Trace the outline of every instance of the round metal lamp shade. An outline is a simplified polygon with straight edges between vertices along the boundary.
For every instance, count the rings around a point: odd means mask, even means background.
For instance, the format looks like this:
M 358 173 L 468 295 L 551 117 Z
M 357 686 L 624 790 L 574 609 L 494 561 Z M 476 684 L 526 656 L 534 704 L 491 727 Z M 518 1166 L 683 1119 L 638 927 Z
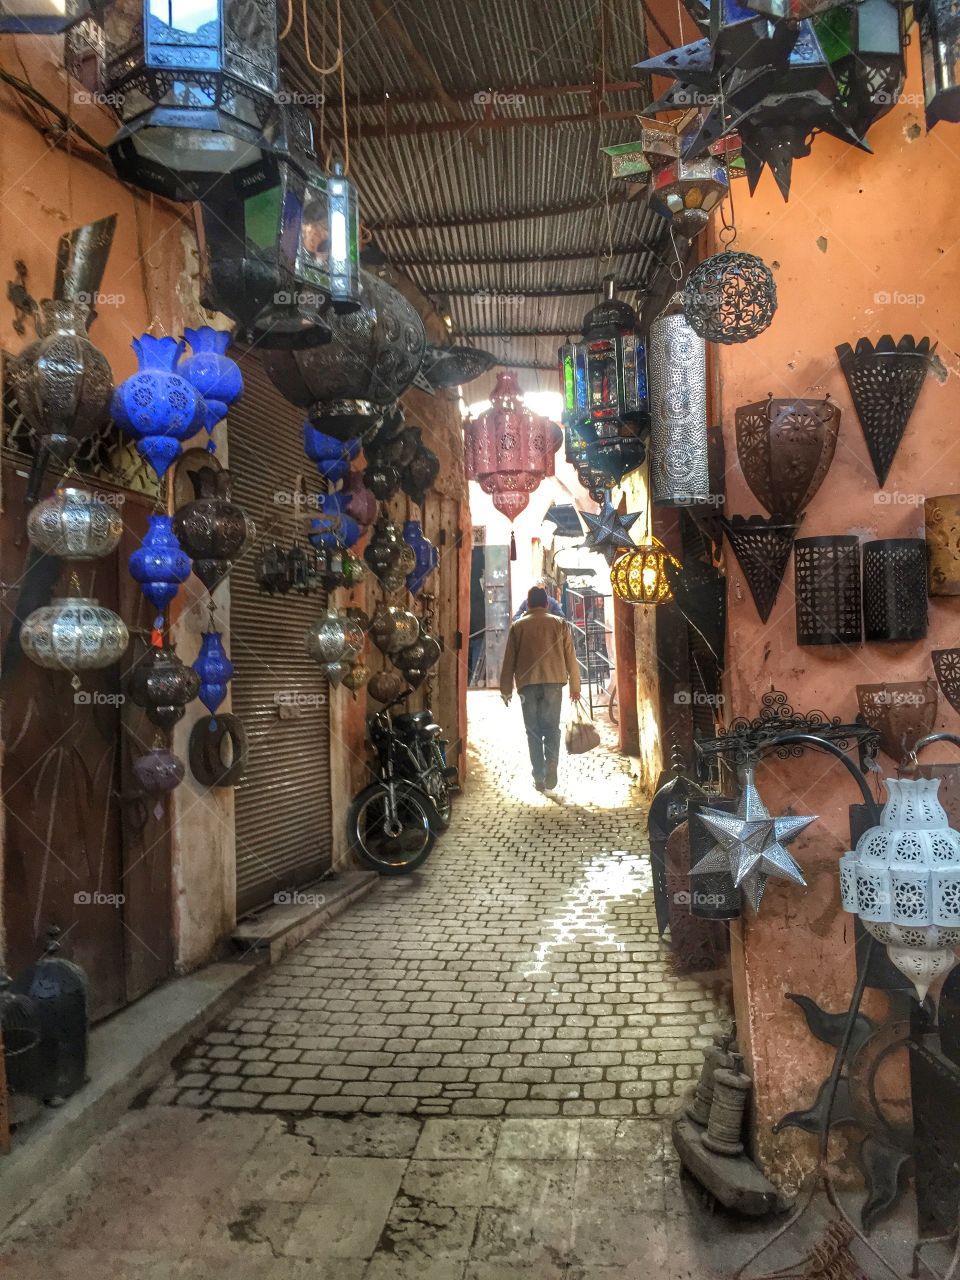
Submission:
M 27 522 L 27 533 L 31 545 L 44 554 L 69 559 L 96 559 L 110 554 L 118 546 L 123 530 L 123 522 L 116 508 L 99 496 L 82 489 L 66 486 L 57 489 L 54 494 L 38 503 L 31 509 Z
M 126 625 L 117 614 L 90 598 L 57 598 L 49 605 L 34 610 L 26 619 L 20 633 L 20 645 L 29 658 L 42 667 L 75 672 L 106 667 L 117 661 L 126 649 L 129 637 Z
M 615 561 L 611 569 L 611 583 L 616 596 L 625 602 L 641 605 L 657 605 L 672 602 L 673 595 L 665 566 L 669 563 L 679 572 L 682 566 L 657 539 L 653 539 L 624 554 Z

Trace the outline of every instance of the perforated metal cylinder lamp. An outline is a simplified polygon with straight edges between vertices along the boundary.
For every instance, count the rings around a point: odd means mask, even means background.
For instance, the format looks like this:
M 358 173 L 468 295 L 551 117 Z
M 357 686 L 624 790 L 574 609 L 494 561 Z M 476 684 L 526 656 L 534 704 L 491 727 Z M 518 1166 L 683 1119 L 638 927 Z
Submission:
M 797 644 L 804 645 L 861 644 L 863 639 L 859 540 L 853 535 L 829 535 L 796 539 L 794 546 Z
M 867 641 L 914 641 L 926 637 L 928 622 L 926 542 L 922 539 L 883 539 L 864 543 L 863 548 L 863 608 L 865 637 Z

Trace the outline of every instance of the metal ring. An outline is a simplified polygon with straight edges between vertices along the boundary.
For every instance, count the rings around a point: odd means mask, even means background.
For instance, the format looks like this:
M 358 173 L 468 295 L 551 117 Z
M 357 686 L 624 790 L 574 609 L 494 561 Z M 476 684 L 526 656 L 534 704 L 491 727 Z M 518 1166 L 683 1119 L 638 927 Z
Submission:
M 241 780 L 247 763 L 248 743 L 245 729 L 239 718 L 229 713 L 223 713 L 210 718 L 203 717 L 193 725 L 189 742 L 189 761 L 192 774 L 201 785 L 208 787 L 235 787 Z M 229 739 L 231 751 L 231 762 L 226 764 L 223 757 L 223 744 L 225 739 Z

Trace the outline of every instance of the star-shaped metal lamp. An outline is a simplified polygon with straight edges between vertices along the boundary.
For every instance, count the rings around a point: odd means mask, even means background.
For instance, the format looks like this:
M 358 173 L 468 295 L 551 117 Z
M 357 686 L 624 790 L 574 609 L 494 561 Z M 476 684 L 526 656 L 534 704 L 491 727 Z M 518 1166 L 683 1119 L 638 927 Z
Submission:
M 742 887 L 755 912 L 758 911 L 767 880 L 773 875 L 803 886 L 806 882 L 799 866 L 785 846 L 816 819 L 815 815 L 771 817 L 756 788 L 753 768 L 747 768 L 742 775 L 742 791 L 736 815 L 713 809 L 702 809 L 697 816 L 718 842 L 713 849 L 690 870 L 691 876 L 729 869 L 736 886 Z
M 640 518 L 641 512 L 628 513 L 623 509 L 615 508 L 605 494 L 600 513 L 595 515 L 582 511 L 580 514 L 588 529 L 583 545 L 587 549 L 598 552 L 603 555 L 608 565 L 612 565 L 614 561 L 623 551 L 636 545 L 629 533 L 630 528 Z M 625 500 L 621 499 L 620 507 L 625 509 Z

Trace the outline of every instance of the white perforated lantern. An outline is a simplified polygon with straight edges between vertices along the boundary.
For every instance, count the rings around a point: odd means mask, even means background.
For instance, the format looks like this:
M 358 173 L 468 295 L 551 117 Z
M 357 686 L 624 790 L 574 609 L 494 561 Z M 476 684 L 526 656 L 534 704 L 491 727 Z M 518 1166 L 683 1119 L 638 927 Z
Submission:
M 879 825 L 868 830 L 859 840 L 856 851 L 844 854 L 840 864 L 841 890 L 844 909 L 860 916 L 865 928 L 885 946 L 893 963 L 912 981 L 922 1002 L 932 981 L 946 974 L 958 961 L 954 950 L 960 943 L 960 833 L 951 828 L 937 796 L 940 779 L 886 779 L 887 797 Z

